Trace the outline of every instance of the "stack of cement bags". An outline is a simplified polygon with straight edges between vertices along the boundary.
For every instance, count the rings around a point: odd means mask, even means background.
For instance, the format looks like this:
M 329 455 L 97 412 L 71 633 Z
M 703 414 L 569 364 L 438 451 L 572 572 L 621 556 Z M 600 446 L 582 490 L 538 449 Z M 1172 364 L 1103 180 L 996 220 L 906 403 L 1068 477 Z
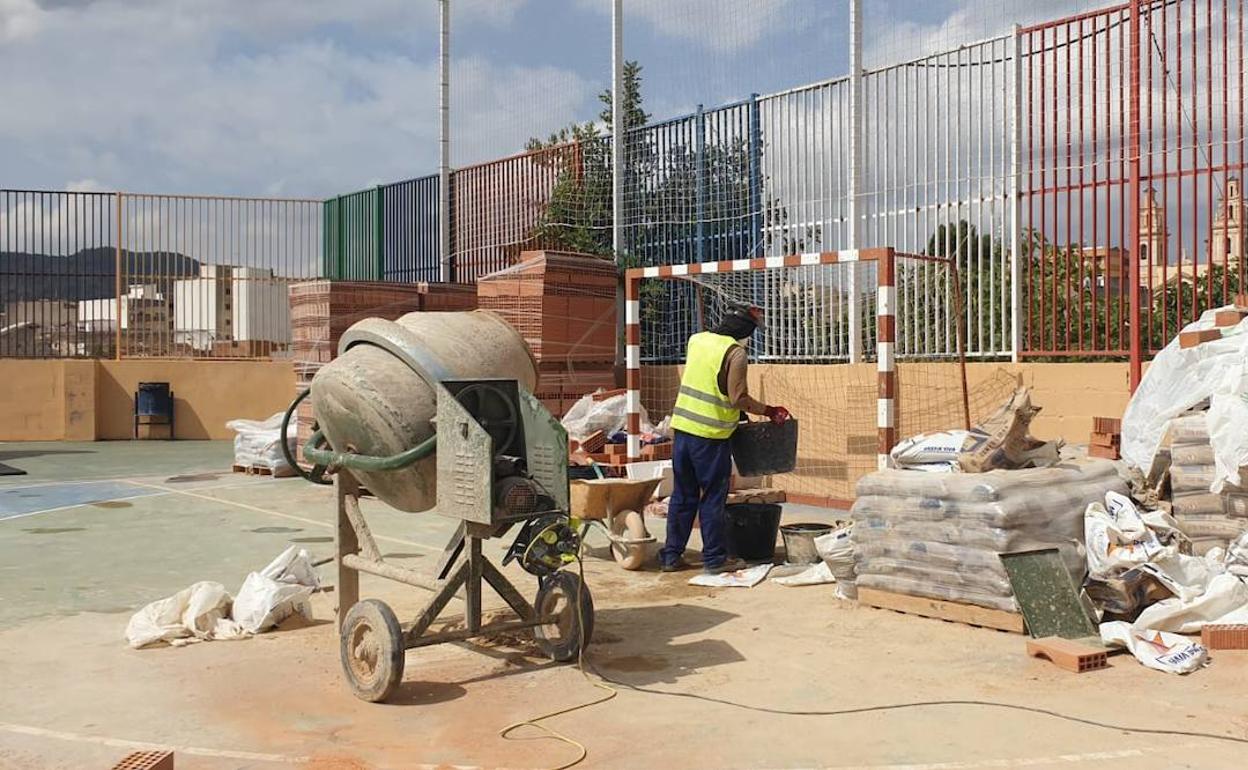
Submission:
M 852 510 L 857 587 L 959 602 L 1008 611 L 1018 610 L 999 553 L 1058 546 L 1077 586 L 1082 580 L 1086 560 L 1081 551 L 1086 505 L 1104 499 L 1106 491 L 1128 492 L 1113 462 L 1096 459 L 1066 459 L 1054 467 L 972 473 L 939 474 L 891 469 L 867 475 L 857 484 L 857 499 Z
M 1183 531 L 1193 542 L 1193 552 L 1202 554 L 1214 547 L 1225 547 L 1248 528 L 1248 491 L 1228 484 L 1220 494 L 1209 491 L 1215 476 L 1214 452 L 1210 442 L 1206 411 L 1193 411 L 1170 420 L 1168 430 L 1171 458 L 1170 478 L 1172 513 Z

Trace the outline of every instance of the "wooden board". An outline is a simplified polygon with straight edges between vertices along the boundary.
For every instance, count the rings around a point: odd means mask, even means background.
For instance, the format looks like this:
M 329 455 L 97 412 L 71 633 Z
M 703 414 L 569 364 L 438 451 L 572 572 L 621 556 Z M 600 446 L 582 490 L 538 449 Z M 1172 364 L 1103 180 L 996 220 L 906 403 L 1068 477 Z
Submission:
M 275 472 L 273 469 L 263 466 L 248 466 L 237 464 L 232 465 L 232 471 L 236 473 L 243 473 L 247 475 L 256 475 L 275 476 L 279 478 L 294 476 L 295 474 L 294 470 L 284 465 Z
M 1025 633 L 1025 624 L 1021 614 L 948 601 L 900 594 L 864 587 L 858 587 L 858 603 L 873 607 L 970 625 L 995 629 L 1015 633 Z

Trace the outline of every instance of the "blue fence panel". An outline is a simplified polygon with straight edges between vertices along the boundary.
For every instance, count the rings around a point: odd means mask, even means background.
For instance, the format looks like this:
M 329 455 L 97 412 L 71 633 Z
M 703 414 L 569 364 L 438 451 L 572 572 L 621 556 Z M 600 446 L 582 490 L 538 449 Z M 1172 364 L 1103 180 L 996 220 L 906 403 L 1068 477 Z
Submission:
M 437 174 L 382 186 L 383 204 L 382 226 L 384 250 L 382 280 L 397 282 L 436 282 L 440 280 L 440 245 L 438 221 L 439 202 Z

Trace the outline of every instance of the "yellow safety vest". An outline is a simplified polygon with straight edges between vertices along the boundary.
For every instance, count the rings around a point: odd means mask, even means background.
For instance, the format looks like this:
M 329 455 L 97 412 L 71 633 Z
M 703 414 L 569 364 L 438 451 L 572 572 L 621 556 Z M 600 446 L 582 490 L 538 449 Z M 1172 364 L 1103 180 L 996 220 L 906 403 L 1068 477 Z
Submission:
M 690 337 L 687 348 L 686 362 L 677 399 L 672 414 L 671 427 L 682 432 L 709 439 L 725 439 L 731 436 L 737 426 L 740 416 L 740 410 L 732 406 L 718 385 L 718 375 L 726 353 L 739 342 L 731 337 L 710 332 L 700 332 Z

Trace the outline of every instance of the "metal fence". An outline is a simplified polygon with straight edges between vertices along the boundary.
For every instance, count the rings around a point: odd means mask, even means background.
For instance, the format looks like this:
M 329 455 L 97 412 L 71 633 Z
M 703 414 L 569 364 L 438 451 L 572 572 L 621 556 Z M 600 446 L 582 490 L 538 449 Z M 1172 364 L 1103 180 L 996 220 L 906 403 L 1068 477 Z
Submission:
M 263 357 L 284 350 L 290 342 L 288 283 L 318 277 L 321 267 L 321 203 L 310 200 L 0 190 L 0 357 Z

